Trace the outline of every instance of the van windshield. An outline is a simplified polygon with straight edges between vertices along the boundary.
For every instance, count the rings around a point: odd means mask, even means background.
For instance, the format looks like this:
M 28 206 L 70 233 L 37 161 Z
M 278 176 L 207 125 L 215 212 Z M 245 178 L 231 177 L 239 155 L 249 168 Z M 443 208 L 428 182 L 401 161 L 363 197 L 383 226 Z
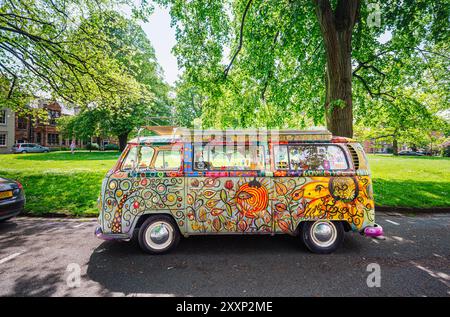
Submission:
M 122 169 L 125 170 L 133 169 L 134 165 L 135 166 L 137 159 L 137 153 L 138 147 L 136 146 L 133 147 L 129 149 L 127 156 L 124 161 L 122 165 Z

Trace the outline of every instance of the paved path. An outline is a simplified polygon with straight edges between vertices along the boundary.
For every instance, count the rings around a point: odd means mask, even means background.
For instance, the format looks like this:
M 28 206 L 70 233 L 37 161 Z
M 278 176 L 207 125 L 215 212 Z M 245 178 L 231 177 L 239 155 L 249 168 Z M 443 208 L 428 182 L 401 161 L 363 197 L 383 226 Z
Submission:
M 450 215 L 432 215 L 412 217 L 380 213 L 376 219 L 385 229 L 387 239 L 383 241 L 375 240 L 351 233 L 347 234 L 343 247 L 333 255 L 317 255 L 309 253 L 293 236 L 213 236 L 184 238 L 173 253 L 160 256 L 150 256 L 142 253 L 135 242 L 104 242 L 94 237 L 93 233 L 96 223 L 94 219 L 45 219 L 20 217 L 0 224 L 0 296 L 174 296 L 343 296 L 347 295 L 368 296 L 450 296 Z M 367 287 L 367 266 L 372 263 L 379 264 L 381 271 L 381 287 Z M 79 286 L 73 278 L 79 269 L 81 276 Z

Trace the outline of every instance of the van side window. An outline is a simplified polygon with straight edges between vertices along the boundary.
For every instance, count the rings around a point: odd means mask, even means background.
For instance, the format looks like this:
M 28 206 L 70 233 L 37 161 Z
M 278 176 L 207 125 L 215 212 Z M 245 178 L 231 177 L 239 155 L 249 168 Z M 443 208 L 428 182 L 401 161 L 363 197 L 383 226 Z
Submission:
M 218 146 L 194 146 L 194 168 L 197 170 L 239 170 L 243 171 L 250 170 L 261 170 L 265 169 L 264 148 L 262 145 L 250 145 L 228 146 L 216 145 Z
M 133 146 L 128 152 L 127 156 L 124 161 L 122 165 L 122 170 L 129 170 L 133 168 L 137 162 L 136 163 L 137 155 L 137 146 Z
M 333 145 L 297 145 L 289 147 L 290 170 L 340 170 L 347 169 L 348 165 L 344 153 L 340 147 Z
M 274 155 L 275 169 L 278 170 L 287 170 L 289 167 L 289 159 L 287 150 L 287 146 L 281 146 L 275 145 L 274 148 Z
M 157 170 L 176 170 L 180 169 L 181 163 L 181 154 L 179 150 L 167 150 L 163 149 L 165 150 L 159 150 L 156 155 L 156 158 L 154 164 L 154 168 Z

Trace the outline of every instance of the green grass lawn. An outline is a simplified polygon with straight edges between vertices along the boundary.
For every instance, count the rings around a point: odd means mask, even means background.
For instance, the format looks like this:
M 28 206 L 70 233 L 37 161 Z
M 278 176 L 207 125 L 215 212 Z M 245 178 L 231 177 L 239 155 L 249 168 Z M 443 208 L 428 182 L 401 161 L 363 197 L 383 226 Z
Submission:
M 78 151 L 73 155 L 69 152 L 56 152 L 37 154 L 0 155 L 0 176 L 15 179 L 21 182 L 25 189 L 27 200 L 25 211 L 34 214 L 58 213 L 69 214 L 78 216 L 97 215 L 96 203 L 102 180 L 106 173 L 116 162 L 120 154 L 116 152 L 91 152 Z
M 16 179 L 24 185 L 27 198 L 26 211 L 33 214 L 60 213 L 80 216 L 97 215 L 96 202 L 100 190 L 101 182 L 105 174 L 114 164 L 119 156 L 119 152 L 92 152 L 78 151 L 73 155 L 68 152 L 54 152 L 46 154 L 34 154 L 0 155 L 0 176 Z M 427 207 L 450 207 L 450 159 L 446 158 L 414 157 L 397 157 L 381 155 L 369 155 L 370 163 L 374 180 L 374 188 L 376 204 L 383 206 L 412 207 L 420 208 Z
M 391 155 L 369 155 L 369 162 L 372 172 L 374 187 L 375 201 L 377 205 L 384 206 L 425 208 L 434 207 L 450 207 L 450 158 L 434 157 L 395 157 Z

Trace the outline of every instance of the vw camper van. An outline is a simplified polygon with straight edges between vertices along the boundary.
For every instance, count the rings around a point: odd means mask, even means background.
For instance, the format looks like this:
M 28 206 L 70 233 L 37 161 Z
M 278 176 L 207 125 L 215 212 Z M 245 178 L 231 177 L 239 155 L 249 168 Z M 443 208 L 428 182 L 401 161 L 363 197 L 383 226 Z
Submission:
M 98 203 L 99 211 L 99 224 L 95 233 L 97 237 L 104 239 L 130 240 L 137 229 L 140 248 L 151 254 L 165 253 L 175 248 L 182 236 L 221 234 L 289 234 L 299 237 L 310 251 L 317 253 L 331 253 L 341 245 L 346 231 L 352 231 L 373 237 L 382 236 L 383 230 L 375 222 L 373 193 L 369 167 L 366 156 L 361 145 L 348 138 L 332 136 L 328 131 L 266 130 L 251 131 L 247 130 L 193 130 L 180 128 L 152 127 L 157 136 L 141 137 L 131 140 L 115 165 L 104 178 Z

